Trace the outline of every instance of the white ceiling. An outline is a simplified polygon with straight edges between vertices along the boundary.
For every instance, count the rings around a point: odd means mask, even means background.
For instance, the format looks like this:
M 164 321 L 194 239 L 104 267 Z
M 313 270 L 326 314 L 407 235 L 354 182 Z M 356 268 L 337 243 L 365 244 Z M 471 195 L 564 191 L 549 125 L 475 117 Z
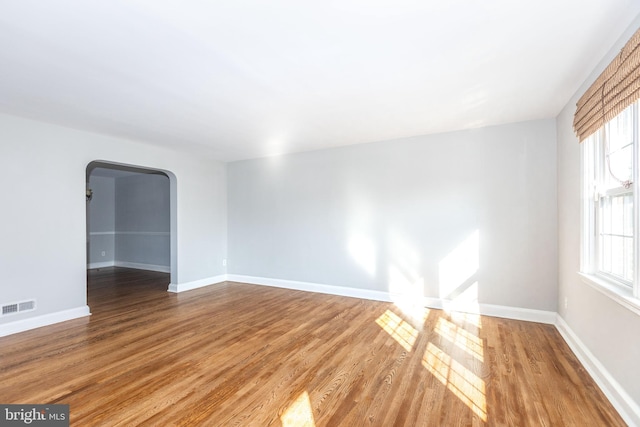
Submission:
M 535 119 L 555 117 L 603 56 L 640 11 L 639 0 L 324 0 L 320 1 L 288 0 L 106 0 L 0 0 L 0 112 L 182 149 L 227 161 Z

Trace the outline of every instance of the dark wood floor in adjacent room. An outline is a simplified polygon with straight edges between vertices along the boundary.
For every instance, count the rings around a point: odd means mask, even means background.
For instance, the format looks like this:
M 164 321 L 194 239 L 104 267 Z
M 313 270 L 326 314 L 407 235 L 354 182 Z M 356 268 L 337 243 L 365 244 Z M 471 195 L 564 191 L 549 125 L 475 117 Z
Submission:
M 0 338 L 0 403 L 70 403 L 72 425 L 236 426 L 455 426 L 462 425 L 559 426 L 619 426 L 625 425 L 553 326 L 432 310 L 401 309 L 393 304 L 235 283 L 227 283 L 176 294 L 166 292 L 169 279 L 166 274 L 116 268 L 89 271 L 89 303 L 93 316 Z

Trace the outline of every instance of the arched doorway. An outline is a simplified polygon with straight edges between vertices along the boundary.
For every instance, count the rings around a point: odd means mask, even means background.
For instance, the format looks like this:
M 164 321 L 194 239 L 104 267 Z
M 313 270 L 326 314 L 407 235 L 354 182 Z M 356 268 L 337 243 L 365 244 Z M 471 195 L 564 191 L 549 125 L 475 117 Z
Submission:
M 158 272 L 168 274 L 167 283 L 176 277 L 176 193 L 175 176 L 168 171 L 102 161 L 93 161 L 86 167 L 87 201 L 87 269 L 124 268 Z

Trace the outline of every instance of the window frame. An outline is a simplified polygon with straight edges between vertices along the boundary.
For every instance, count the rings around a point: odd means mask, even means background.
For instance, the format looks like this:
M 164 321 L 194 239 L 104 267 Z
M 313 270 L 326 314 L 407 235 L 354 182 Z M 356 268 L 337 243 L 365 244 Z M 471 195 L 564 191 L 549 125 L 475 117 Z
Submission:
M 640 316 L 640 235 L 640 190 L 636 187 L 640 186 L 640 143 L 639 139 L 640 113 L 639 102 L 632 104 L 633 128 L 633 162 L 631 179 L 632 183 L 631 189 L 625 189 L 622 185 L 618 187 L 608 188 L 603 192 L 597 188 L 598 180 L 605 172 L 604 150 L 602 140 L 604 133 L 604 126 L 582 143 L 581 152 L 582 209 L 581 222 L 581 258 L 579 275 L 584 282 L 631 310 Z M 632 211 L 633 237 L 633 280 L 629 282 L 620 277 L 601 271 L 599 265 L 601 258 L 598 254 L 599 249 L 600 217 L 598 213 L 601 195 L 606 196 L 617 194 L 624 194 L 632 191 L 633 207 Z

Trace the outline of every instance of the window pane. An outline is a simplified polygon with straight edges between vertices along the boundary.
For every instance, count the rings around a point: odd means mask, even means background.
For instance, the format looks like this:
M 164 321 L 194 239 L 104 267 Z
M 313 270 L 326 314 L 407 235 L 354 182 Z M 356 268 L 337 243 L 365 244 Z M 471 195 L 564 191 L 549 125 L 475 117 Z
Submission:
M 601 236 L 601 270 L 605 272 L 611 272 L 611 238 L 609 235 Z
M 632 166 L 633 146 L 629 145 L 616 152 L 610 152 L 609 156 L 610 168 L 610 172 L 613 178 L 612 183 L 614 185 L 620 181 L 630 180 L 632 176 Z
M 624 249 L 625 253 L 625 273 L 623 278 L 629 281 L 633 281 L 633 238 L 626 238 L 624 243 L 625 247 Z
M 607 124 L 604 139 L 605 165 L 605 178 L 603 184 L 610 188 L 619 186 L 620 183 L 631 179 L 632 175 L 633 161 L 633 106 L 626 109 Z
M 626 194 L 624 197 L 624 221 L 623 234 L 627 236 L 633 236 L 633 194 Z
M 612 231 L 611 226 L 611 203 L 609 197 L 602 197 L 601 200 L 601 222 L 600 220 L 601 233 L 607 234 L 611 234 Z
M 637 184 L 632 182 L 635 165 L 635 144 L 638 108 L 635 103 L 605 125 L 603 129 L 588 140 L 590 152 L 585 155 L 585 159 L 588 163 L 585 172 L 587 199 L 589 203 L 587 216 L 590 221 L 586 230 L 591 246 L 586 256 L 595 255 L 596 259 L 589 259 L 590 270 L 613 276 L 626 283 L 632 283 L 634 279 L 635 217 L 636 213 L 634 207 L 634 189 Z
M 601 271 L 629 281 L 633 281 L 633 194 L 629 192 L 612 196 L 601 196 L 598 215 L 600 219 L 599 226 L 598 252 L 600 258 L 598 267 Z
M 610 143 L 610 151 L 615 152 L 619 150 L 623 147 L 633 142 L 633 105 L 624 110 L 617 116 L 612 119 L 608 124 L 607 131 Z
M 615 235 L 622 235 L 623 231 L 624 219 L 623 213 L 624 213 L 623 207 L 624 197 L 618 197 L 612 197 L 611 204 L 611 211 L 610 215 L 611 219 L 611 233 Z
M 622 277 L 624 274 L 624 266 L 623 262 L 624 258 L 624 238 L 617 236 L 611 236 L 611 274 L 613 274 Z

